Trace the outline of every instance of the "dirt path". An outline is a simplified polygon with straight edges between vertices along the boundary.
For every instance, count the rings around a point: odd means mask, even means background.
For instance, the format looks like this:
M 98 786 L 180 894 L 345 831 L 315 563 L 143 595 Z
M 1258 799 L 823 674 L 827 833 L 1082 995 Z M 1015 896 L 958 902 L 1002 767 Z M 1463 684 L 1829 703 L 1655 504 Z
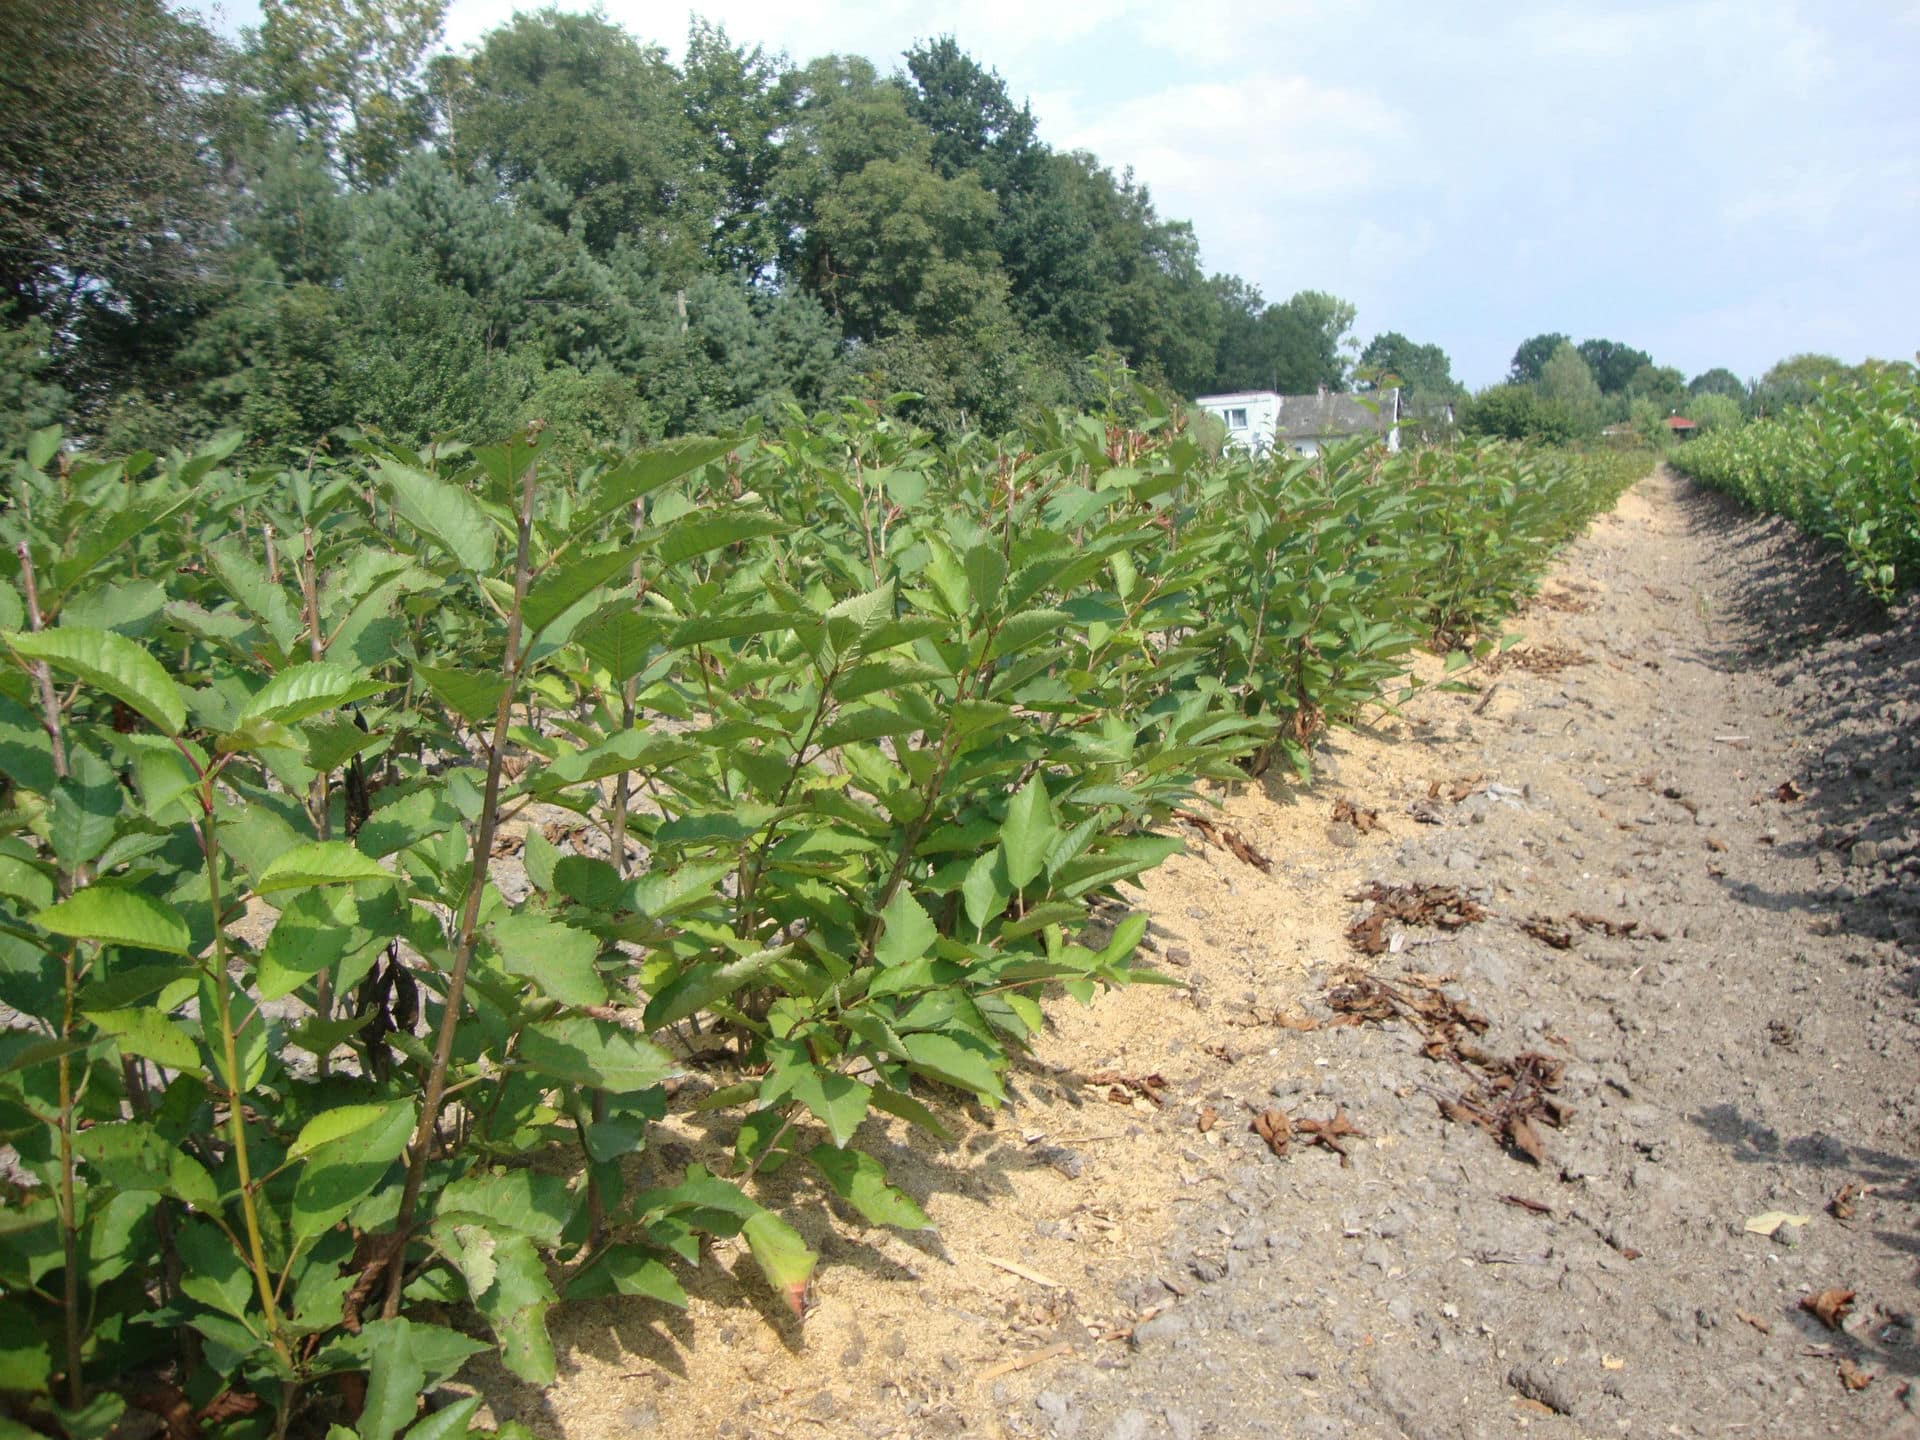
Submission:
M 1179 990 L 1137 988 L 1081 1010 L 1067 1004 L 1009 1106 L 945 1152 L 900 1138 L 888 1166 L 942 1227 L 938 1237 L 858 1233 L 822 1204 L 812 1234 L 828 1258 L 804 1329 L 756 1303 L 750 1265 L 717 1270 L 684 1320 L 609 1302 L 561 1311 L 562 1385 L 542 1396 L 483 1381 L 496 1410 L 573 1440 L 606 1436 L 972 1435 L 1134 1440 L 1165 1436 L 1914 1435 L 1920 1122 L 1914 1090 L 1920 955 L 1920 613 L 1876 621 L 1804 542 L 1661 474 L 1644 482 L 1569 552 L 1520 628 L 1528 661 L 1470 675 L 1478 694 L 1422 693 L 1399 720 L 1337 740 L 1315 790 L 1232 795 L 1221 822 L 1274 862 L 1269 874 L 1200 839 L 1150 883 L 1154 944 Z M 1372 908 L 1348 898 L 1370 883 L 1454 886 L 1453 929 L 1384 920 L 1367 956 L 1344 933 Z M 1800 1303 L 1827 1290 L 1857 1292 L 1832 1330 Z M 1249 1124 L 1271 1109 L 1292 1127 L 1283 1158 Z M 1342 1115 L 1357 1132 L 1325 1148 L 1302 1123 Z M 1401 1018 L 1343 1025 L 1328 1001 Z M 1746 1226 L 1770 1210 L 1806 1218 L 1763 1235 Z M 1360 809 L 1360 824 L 1328 818 L 1340 798 Z

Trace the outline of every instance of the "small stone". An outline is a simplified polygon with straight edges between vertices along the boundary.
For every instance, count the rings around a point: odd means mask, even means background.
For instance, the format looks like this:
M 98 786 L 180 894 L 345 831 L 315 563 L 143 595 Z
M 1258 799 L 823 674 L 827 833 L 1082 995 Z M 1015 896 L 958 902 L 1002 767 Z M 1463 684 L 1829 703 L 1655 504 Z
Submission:
M 1129 1409 L 1121 1415 L 1107 1433 L 1107 1440 L 1146 1440 L 1151 1422 L 1149 1415 L 1140 1409 Z
M 1131 1343 L 1137 1348 L 1172 1339 L 1187 1333 L 1192 1326 L 1188 1316 L 1178 1309 L 1170 1309 L 1137 1324 L 1132 1328 Z
M 1880 847 L 1876 842 L 1863 840 L 1855 843 L 1849 851 L 1849 863 L 1855 867 L 1870 866 L 1877 863 L 1880 857 Z

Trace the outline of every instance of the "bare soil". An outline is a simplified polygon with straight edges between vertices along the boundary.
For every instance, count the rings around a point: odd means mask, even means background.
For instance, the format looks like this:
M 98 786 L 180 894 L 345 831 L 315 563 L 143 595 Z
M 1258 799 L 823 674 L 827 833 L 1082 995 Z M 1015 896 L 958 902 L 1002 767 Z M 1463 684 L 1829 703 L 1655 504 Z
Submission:
M 1176 983 L 1050 1006 L 1050 1030 L 998 1113 L 957 1113 L 961 1142 L 946 1149 L 869 1121 L 891 1171 L 939 1226 L 924 1236 L 868 1230 L 796 1175 L 770 1178 L 824 1257 L 804 1323 L 786 1317 L 742 1253 L 723 1248 L 696 1282 L 686 1315 L 631 1299 L 566 1305 L 553 1316 L 563 1378 L 543 1393 L 489 1370 L 473 1376 L 496 1414 L 558 1437 L 1009 1436 L 1089 1440 L 1261 1436 L 1920 1435 L 1915 1396 L 1920 1117 L 1913 1088 L 1920 982 L 1920 607 L 1873 613 L 1816 546 L 1660 472 L 1565 552 L 1503 661 L 1465 672 L 1472 694 L 1425 689 L 1400 714 L 1329 741 L 1313 788 L 1245 787 L 1144 888 L 1156 961 Z M 732 1136 L 683 1126 L 658 1154 L 722 1164 Z

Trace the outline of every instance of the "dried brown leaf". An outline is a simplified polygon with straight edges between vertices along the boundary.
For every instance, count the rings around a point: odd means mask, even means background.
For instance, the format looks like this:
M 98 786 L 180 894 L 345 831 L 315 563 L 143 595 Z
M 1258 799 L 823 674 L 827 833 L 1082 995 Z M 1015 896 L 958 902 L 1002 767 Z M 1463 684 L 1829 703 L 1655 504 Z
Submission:
M 1861 1371 L 1849 1357 L 1841 1357 L 1838 1363 L 1838 1376 L 1846 1390 L 1853 1392 L 1864 1391 L 1877 1378 L 1875 1374 Z
M 1803 1298 L 1800 1303 L 1801 1307 L 1818 1318 L 1831 1329 L 1840 1330 L 1857 1292 L 1853 1290 L 1833 1287 Z
M 1854 1218 L 1856 1201 L 1870 1191 L 1869 1187 L 1865 1187 L 1853 1182 L 1847 1182 L 1829 1201 L 1827 1209 L 1834 1218 L 1844 1221 Z
M 1515 1114 L 1508 1118 L 1506 1126 L 1506 1137 L 1516 1149 L 1523 1153 L 1537 1165 L 1546 1165 L 1546 1156 L 1544 1148 L 1536 1132 L 1526 1116 L 1522 1114 Z
M 1285 1157 L 1289 1152 L 1293 1131 L 1289 1117 L 1279 1109 L 1269 1108 L 1256 1115 L 1250 1128 L 1262 1138 L 1276 1156 Z
M 1197 1129 L 1203 1134 L 1210 1132 L 1218 1123 L 1219 1115 L 1217 1109 L 1211 1105 L 1207 1105 L 1200 1110 L 1197 1119 Z
M 1737 1308 L 1734 1313 L 1737 1318 L 1763 1334 L 1771 1334 L 1772 1328 L 1771 1324 L 1764 1319 Z

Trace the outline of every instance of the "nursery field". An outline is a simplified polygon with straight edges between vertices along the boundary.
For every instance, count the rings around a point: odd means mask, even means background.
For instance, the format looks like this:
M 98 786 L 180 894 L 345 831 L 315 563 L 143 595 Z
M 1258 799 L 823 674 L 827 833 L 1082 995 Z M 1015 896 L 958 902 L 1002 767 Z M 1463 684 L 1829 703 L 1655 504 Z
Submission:
M 454 1437 L 482 1423 L 481 1397 L 419 1405 L 481 1350 L 534 1386 L 557 1374 L 549 1311 L 590 1296 L 675 1308 L 715 1239 L 744 1244 L 777 1302 L 801 1314 L 818 1261 L 791 1209 L 827 1205 L 842 1225 L 921 1228 L 929 1219 L 863 1140 L 883 1118 L 935 1135 L 1004 1098 L 1008 1068 L 1045 1024 L 1040 998 L 1161 979 L 1136 951 L 1148 922 L 1119 891 L 1182 848 L 1171 822 L 1205 784 L 1307 770 L 1316 739 L 1406 698 L 1417 651 L 1484 657 L 1557 548 L 1647 470 L 1646 457 L 1485 446 L 1391 454 L 1358 445 L 1314 459 L 1212 458 L 1143 392 L 1121 385 L 1106 416 L 1054 419 L 1014 443 L 932 440 L 859 405 L 737 439 L 685 440 L 575 470 L 546 462 L 537 427 L 501 445 L 410 450 L 369 441 L 293 469 L 247 470 L 233 445 L 104 462 L 37 434 L 0 507 L 0 1139 L 0 1381 L 19 1426 L 105 1436 L 131 1404 L 202 1433 Z M 725 1140 L 730 1163 L 703 1167 L 655 1136 L 689 1117 Z
M 1829 385 L 1814 403 L 1773 418 L 1712 434 L 1676 450 L 1672 463 L 1681 472 L 1731 494 L 1755 508 L 1784 515 L 1803 528 L 1840 546 L 1858 583 L 1883 602 L 1920 584 L 1920 372 L 1909 366 L 1887 366 L 1870 378 Z

